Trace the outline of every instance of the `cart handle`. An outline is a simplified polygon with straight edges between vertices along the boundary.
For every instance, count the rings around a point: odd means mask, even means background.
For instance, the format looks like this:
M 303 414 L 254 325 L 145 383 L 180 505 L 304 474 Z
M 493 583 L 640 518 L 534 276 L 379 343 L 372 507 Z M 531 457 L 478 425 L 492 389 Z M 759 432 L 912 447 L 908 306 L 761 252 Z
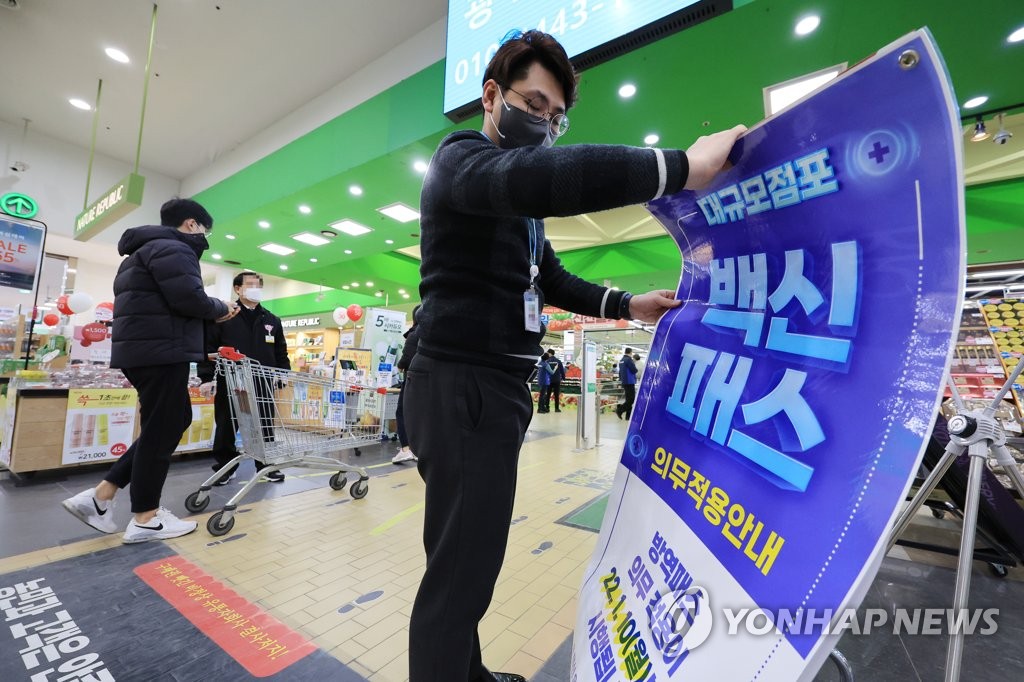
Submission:
M 245 359 L 245 355 L 237 351 L 234 347 L 224 346 L 218 348 L 218 352 L 219 356 L 227 360 L 234 361 L 239 361 Z

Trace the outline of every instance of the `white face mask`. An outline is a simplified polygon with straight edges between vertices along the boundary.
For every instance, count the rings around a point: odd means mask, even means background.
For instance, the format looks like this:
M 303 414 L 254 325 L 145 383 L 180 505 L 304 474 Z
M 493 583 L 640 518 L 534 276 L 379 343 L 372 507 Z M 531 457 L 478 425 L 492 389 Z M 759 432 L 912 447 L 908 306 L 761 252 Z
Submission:
M 244 289 L 242 293 L 243 297 L 250 301 L 257 302 L 257 303 L 263 300 L 263 288 L 249 287 Z

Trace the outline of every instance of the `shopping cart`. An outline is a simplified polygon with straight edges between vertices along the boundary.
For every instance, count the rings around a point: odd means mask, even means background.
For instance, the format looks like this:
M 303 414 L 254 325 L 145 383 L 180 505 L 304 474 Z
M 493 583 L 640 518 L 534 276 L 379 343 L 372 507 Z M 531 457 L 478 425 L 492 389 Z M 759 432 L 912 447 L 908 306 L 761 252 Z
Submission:
M 343 490 L 347 484 L 348 472 L 359 475 L 349 488 L 353 499 L 362 499 L 368 492 L 368 476 L 364 468 L 347 465 L 330 454 L 379 441 L 383 430 L 385 396 L 376 389 L 360 386 L 332 378 L 264 366 L 225 346 L 210 358 L 215 359 L 217 373 L 224 376 L 233 418 L 241 441 L 239 454 L 205 481 L 198 490 L 186 496 L 185 508 L 197 514 L 209 506 L 211 486 L 245 458 L 267 465 L 237 492 L 222 509 L 208 519 L 207 528 L 211 535 L 218 536 L 228 533 L 233 528 L 236 509 L 241 501 L 261 478 L 279 469 L 296 467 L 335 471 L 329 482 L 332 489 Z

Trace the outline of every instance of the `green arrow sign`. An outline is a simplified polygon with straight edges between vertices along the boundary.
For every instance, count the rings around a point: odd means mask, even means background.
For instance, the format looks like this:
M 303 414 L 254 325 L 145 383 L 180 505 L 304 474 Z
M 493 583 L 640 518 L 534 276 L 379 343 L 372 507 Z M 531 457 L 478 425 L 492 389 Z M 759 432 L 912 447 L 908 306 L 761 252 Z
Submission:
M 33 218 L 38 212 L 38 205 L 32 198 L 26 195 L 12 192 L 3 195 L 0 199 L 0 210 L 9 215 L 16 217 L 28 219 Z

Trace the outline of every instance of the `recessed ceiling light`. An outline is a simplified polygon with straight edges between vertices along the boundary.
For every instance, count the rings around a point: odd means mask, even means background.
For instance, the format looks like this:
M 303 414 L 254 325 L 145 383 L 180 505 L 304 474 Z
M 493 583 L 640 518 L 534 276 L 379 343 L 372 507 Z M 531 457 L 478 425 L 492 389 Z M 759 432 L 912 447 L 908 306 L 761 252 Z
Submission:
M 303 204 L 304 205 L 299 205 L 298 208 L 299 212 L 306 215 L 310 214 L 312 211 L 311 207 L 307 205 Z
M 625 98 L 630 98 L 635 95 L 637 90 L 635 85 L 631 83 L 626 83 L 619 88 L 618 93 L 620 97 Z
M 67 101 L 73 106 L 82 110 L 89 111 L 93 108 L 89 103 L 81 99 L 77 98 L 71 98 Z
M 346 255 L 350 255 L 354 252 L 350 249 L 345 249 L 344 252 Z
M 105 50 L 106 55 L 110 58 L 121 63 L 129 63 L 130 61 L 129 57 L 122 51 L 113 47 L 107 47 Z
M 379 297 L 383 297 L 383 292 L 381 291 L 377 291 L 376 293 L 375 291 L 375 296 L 379 298 Z
M 411 296 L 407 293 L 401 295 L 405 299 L 409 299 L 410 297 Z
M 318 259 L 314 257 L 312 258 L 311 258 L 308 260 L 312 263 L 317 263 L 318 261 Z
M 221 260 L 222 258 L 221 254 L 216 253 L 214 253 L 210 256 L 215 260 Z
M 329 224 L 331 227 L 352 236 L 359 236 L 371 232 L 372 228 L 367 227 L 354 221 L 346 219 Z
M 225 238 L 229 240 L 233 240 L 236 239 L 235 235 L 231 234 L 225 234 Z
M 1024 27 L 1020 27 L 1011 33 L 1007 38 L 1007 42 L 1014 43 L 1024 41 Z
M 367 281 L 366 283 L 365 281 L 365 286 L 370 287 L 371 287 L 375 284 L 371 281 Z
M 315 246 L 321 246 L 329 243 L 329 240 L 317 235 L 307 232 L 292 235 L 292 239 L 304 243 Z
M 295 252 L 295 250 L 285 246 L 274 243 L 267 243 L 260 246 L 259 249 L 278 255 L 289 255 Z
M 820 24 L 820 17 L 816 15 L 810 15 L 800 19 L 796 25 L 795 32 L 798 36 L 804 36 L 810 34 L 818 28 Z
M 975 108 L 984 104 L 989 100 L 988 96 L 977 96 L 966 101 L 963 105 L 964 108 Z
M 359 282 L 351 282 L 351 286 L 354 287 L 358 287 L 360 286 Z
M 349 187 L 349 192 L 354 196 L 359 196 L 363 195 L 363 187 L 354 184 Z
M 428 163 L 420 159 L 414 160 L 413 166 L 414 170 L 419 173 L 426 173 L 428 169 Z
M 411 222 L 420 218 L 420 213 L 408 206 L 400 202 L 397 202 L 379 209 L 377 211 L 401 223 Z
M 394 240 L 388 239 L 384 242 L 389 245 L 390 245 L 394 244 Z
M 402 289 L 398 289 L 398 293 L 400 294 L 404 294 L 407 293 L 406 290 Z
M 271 223 L 268 221 L 264 220 L 260 220 L 259 222 L 258 220 L 258 227 L 266 229 L 271 227 Z
M 280 267 L 279 268 L 284 271 L 288 270 L 288 266 L 286 264 L 282 264 L 278 266 Z
M 644 141 L 645 145 L 653 145 L 659 143 L 660 137 L 656 134 L 651 133 L 644 137 Z
M 343 285 L 342 288 L 344 290 L 349 290 L 350 288 L 350 286 L 348 285 Z

